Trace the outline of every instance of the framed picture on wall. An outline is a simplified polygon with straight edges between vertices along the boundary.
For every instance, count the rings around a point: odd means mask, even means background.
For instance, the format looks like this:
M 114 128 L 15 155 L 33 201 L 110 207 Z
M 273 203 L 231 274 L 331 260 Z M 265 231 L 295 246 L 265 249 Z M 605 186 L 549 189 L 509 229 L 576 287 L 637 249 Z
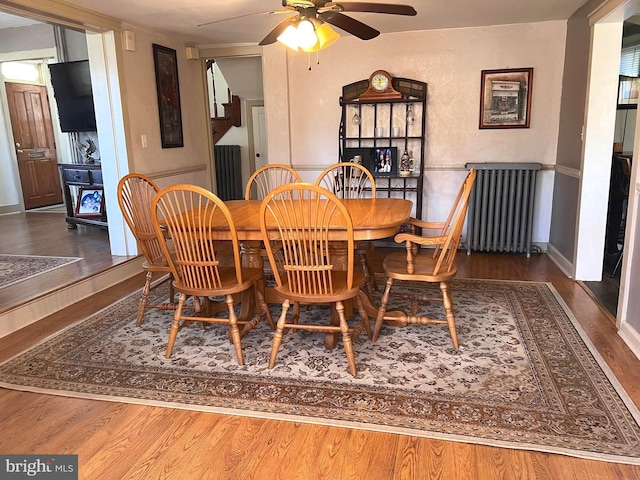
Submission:
M 104 207 L 103 188 L 79 188 L 75 214 L 76 217 L 85 218 L 102 218 L 104 211 Z
M 522 68 L 518 69 L 483 70 L 481 71 L 480 118 L 479 129 L 518 128 L 529 128 L 530 124 L 531 99 L 532 91 L 533 68 Z
M 183 147 L 183 134 L 181 114 L 181 109 L 176 52 L 175 50 L 157 44 L 153 44 L 153 50 L 156 80 L 159 114 L 161 140 L 162 148 Z
M 640 89 L 640 78 L 635 77 L 623 76 L 619 76 L 618 101 L 618 109 L 637 109 Z

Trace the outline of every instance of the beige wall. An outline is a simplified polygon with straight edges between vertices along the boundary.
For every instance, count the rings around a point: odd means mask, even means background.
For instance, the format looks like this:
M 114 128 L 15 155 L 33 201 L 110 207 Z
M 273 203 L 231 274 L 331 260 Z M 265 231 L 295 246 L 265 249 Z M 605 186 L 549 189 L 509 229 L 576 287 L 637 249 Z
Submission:
M 185 52 L 185 44 L 178 39 L 150 32 L 133 26 L 125 25 L 125 29 L 135 32 L 136 51 L 123 51 L 123 67 L 125 110 L 129 127 L 128 132 L 131 156 L 129 160 L 130 171 L 150 175 L 161 183 L 189 182 L 210 188 L 209 155 L 208 127 L 206 121 L 207 111 L 201 67 L 199 60 L 187 60 Z M 184 147 L 162 148 L 161 143 L 158 107 L 152 45 L 154 43 L 177 50 L 178 74 L 182 113 Z M 147 148 L 142 147 L 142 135 L 147 138 Z
M 351 36 L 344 36 L 328 49 L 321 51 L 318 65 L 312 53 L 310 72 L 306 53 L 285 52 L 279 44 L 264 48 L 263 64 L 270 162 L 292 163 L 309 180 L 321 170 L 338 159 L 338 130 L 341 112 L 339 102 L 342 86 L 368 77 L 375 69 L 385 69 L 395 76 L 420 80 L 428 83 L 426 169 L 424 210 L 430 218 L 445 212 L 464 175 L 464 165 L 468 162 L 538 162 L 554 166 L 556 158 L 566 30 L 566 22 L 558 21 L 528 24 L 387 34 L 366 42 Z M 533 67 L 531 127 L 527 129 L 479 130 L 478 125 L 481 69 Z M 543 171 L 540 175 L 533 241 L 547 242 L 551 209 L 552 171 Z

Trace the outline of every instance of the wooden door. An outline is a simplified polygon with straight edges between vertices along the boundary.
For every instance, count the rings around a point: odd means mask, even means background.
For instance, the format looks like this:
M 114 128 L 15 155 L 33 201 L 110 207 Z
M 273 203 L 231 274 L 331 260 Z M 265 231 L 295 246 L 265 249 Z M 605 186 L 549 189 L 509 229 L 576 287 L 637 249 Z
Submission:
M 255 171 L 268 164 L 268 156 L 266 136 L 266 126 L 264 106 L 252 106 L 253 123 L 252 121 L 253 129 L 253 135 L 255 158 Z
M 18 168 L 25 207 L 27 209 L 62 203 L 62 193 L 58 169 L 51 117 L 46 89 L 44 86 L 10 83 L 6 83 L 9 110 L 14 139 L 14 145 L 17 155 Z

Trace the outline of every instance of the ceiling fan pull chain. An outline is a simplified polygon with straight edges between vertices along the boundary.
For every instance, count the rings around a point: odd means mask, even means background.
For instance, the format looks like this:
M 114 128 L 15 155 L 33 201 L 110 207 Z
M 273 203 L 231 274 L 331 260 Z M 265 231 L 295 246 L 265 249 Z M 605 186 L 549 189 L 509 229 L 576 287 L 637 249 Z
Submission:
M 308 52 L 308 70 L 311 71 L 310 56 L 310 52 Z

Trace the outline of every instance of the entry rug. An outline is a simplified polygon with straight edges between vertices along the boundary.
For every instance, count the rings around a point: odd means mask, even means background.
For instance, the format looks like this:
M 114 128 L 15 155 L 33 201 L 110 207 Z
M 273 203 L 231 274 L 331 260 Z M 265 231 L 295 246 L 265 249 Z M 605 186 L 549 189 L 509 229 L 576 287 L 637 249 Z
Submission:
M 83 258 L 76 257 L 35 256 L 0 254 L 0 289 L 28 279 L 40 274 L 59 268 L 82 259 Z
M 446 325 L 413 325 L 403 328 L 384 325 L 377 343 L 373 343 L 363 334 L 354 344 L 358 376 L 349 375 L 341 340 L 335 350 L 325 350 L 323 334 L 302 331 L 285 335 L 273 370 L 267 368 L 273 333 L 263 321 L 242 340 L 245 364 L 239 367 L 225 326 L 207 325 L 203 332 L 196 323 L 179 332 L 171 359 L 164 358 L 172 313 L 168 311 L 147 311 L 140 328 L 134 326 L 140 293 L 135 293 L 54 336 L 0 366 L 0 386 L 13 389 L 86 398 L 348 427 L 505 447 L 558 453 L 577 457 L 640 465 L 640 415 L 550 283 L 459 279 L 451 283 L 461 349 L 453 349 Z M 303 319 L 312 316 L 330 317 L 327 307 L 303 307 Z M 441 306 L 434 303 L 423 309 L 429 314 L 441 314 Z M 406 284 L 406 291 L 426 290 L 424 284 Z M 166 296 L 165 286 L 157 288 L 157 295 Z M 274 304 L 273 311 L 275 319 L 281 308 Z M 395 306 L 401 306 L 403 301 L 392 297 Z

